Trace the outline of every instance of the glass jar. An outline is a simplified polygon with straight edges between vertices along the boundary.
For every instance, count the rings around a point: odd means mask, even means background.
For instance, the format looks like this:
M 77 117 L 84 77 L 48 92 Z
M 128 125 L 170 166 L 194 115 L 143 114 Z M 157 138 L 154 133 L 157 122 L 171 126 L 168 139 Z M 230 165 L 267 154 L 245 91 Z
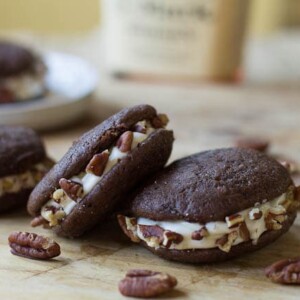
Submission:
M 136 78 L 167 79 L 184 79 L 201 80 L 205 79 L 220 80 L 230 80 L 235 79 L 241 60 L 244 31 L 247 17 L 248 0 L 125 0 L 103 0 L 103 16 L 105 51 L 105 61 L 107 72 L 121 76 L 131 76 Z

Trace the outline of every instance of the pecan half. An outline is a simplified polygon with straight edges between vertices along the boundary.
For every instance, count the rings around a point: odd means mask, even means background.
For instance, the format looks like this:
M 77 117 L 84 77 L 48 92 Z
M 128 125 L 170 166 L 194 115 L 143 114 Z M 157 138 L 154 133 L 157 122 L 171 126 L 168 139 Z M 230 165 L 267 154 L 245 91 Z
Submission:
M 151 271 L 149 270 L 131 270 L 127 272 L 127 273 L 125 278 L 119 282 L 119 290 L 122 295 L 130 297 L 148 298 L 152 297 L 156 297 L 173 289 L 177 284 L 177 279 L 169 274 Z
M 32 259 L 38 259 L 45 260 L 50 259 L 59 255 L 60 255 L 60 246 L 54 241 L 46 237 L 40 236 L 36 234 L 32 233 L 24 232 L 14 232 L 9 235 L 8 239 L 12 254 Z
M 75 201 L 79 200 L 83 195 L 83 188 L 82 184 L 79 183 L 74 181 L 65 179 L 66 178 L 61 178 L 59 181 L 59 185 L 70 198 Z
M 165 231 L 164 234 L 164 239 L 163 244 L 166 248 L 170 248 L 172 244 L 180 244 L 183 240 L 183 236 L 180 234 L 175 232 L 169 231 Z
M 157 225 L 140 225 L 142 224 L 138 225 L 139 229 L 145 239 L 151 239 L 155 242 L 160 245 L 163 243 L 164 237 L 164 229 Z
M 236 147 L 253 149 L 262 152 L 266 152 L 269 146 L 269 142 L 270 141 L 259 138 L 240 138 L 235 141 Z
M 296 257 L 298 258 L 280 260 L 280 261 L 276 262 L 265 269 L 265 275 L 274 282 L 276 283 L 287 284 L 300 284 L 300 257 Z
M 122 215 L 118 215 L 117 217 L 118 221 L 119 224 L 124 233 L 129 237 L 132 242 L 134 242 L 139 243 L 140 241 L 139 236 L 138 238 L 130 228 L 134 228 L 136 225 L 136 219 L 134 218 L 126 218 L 126 217 Z M 132 226 L 131 225 L 129 229 L 128 222 L 130 222 Z M 129 219 L 128 221 L 126 220 Z
M 207 231 L 206 227 L 202 227 L 201 229 L 193 232 L 191 236 L 192 240 L 202 240 L 203 238 L 208 236 L 209 234 L 208 229 Z
M 101 153 L 97 154 L 96 153 L 90 161 L 86 168 L 86 172 L 89 173 L 93 174 L 97 176 L 101 176 L 102 175 L 104 171 L 109 158 L 109 152 L 110 151 L 106 150 Z
M 158 114 L 155 118 L 151 120 L 151 122 L 152 126 L 156 129 L 160 128 L 164 128 L 169 122 L 169 119 L 166 114 Z
M 131 148 L 133 140 L 133 132 L 129 131 L 126 131 L 120 136 L 116 144 L 117 148 L 122 152 L 125 153 L 131 150 Z

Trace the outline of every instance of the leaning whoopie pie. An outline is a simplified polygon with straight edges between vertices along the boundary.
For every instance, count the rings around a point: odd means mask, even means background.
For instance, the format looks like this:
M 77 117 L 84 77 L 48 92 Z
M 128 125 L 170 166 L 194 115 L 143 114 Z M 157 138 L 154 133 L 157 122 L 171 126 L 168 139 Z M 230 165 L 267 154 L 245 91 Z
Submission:
M 286 169 L 275 160 L 255 150 L 238 148 L 230 148 L 203 152 L 176 161 L 150 179 L 133 194 L 128 210 L 117 218 L 125 234 L 134 242 L 139 242 L 154 253 L 164 258 L 181 262 L 198 263 L 214 262 L 228 259 L 250 251 L 258 249 L 272 242 L 288 230 L 296 216 L 296 208 L 299 203 L 299 190 L 294 185 Z
M 104 219 L 135 185 L 149 175 L 163 168 L 171 153 L 173 141 L 173 132 L 165 129 L 169 119 L 164 115 L 158 115 L 155 109 L 148 105 L 140 105 L 131 108 L 125 109 L 114 115 L 90 131 L 86 133 L 76 142 L 33 191 L 28 202 L 28 210 L 31 215 L 37 217 L 33 220 L 32 225 L 44 225 L 52 227 L 59 235 L 71 237 L 79 236 Z
M 0 41 L 0 103 L 9 103 L 28 100 L 38 97 L 44 94 L 46 89 L 45 86 L 45 79 L 46 69 L 45 65 L 39 56 L 31 50 L 13 43 L 4 41 Z
M 47 158 L 43 144 L 38 135 L 31 129 L 22 127 L 4 126 L 0 126 L 0 209 L 1 212 L 20 206 L 24 206 L 30 193 L 35 186 L 52 166 L 53 165 L 52 161 Z

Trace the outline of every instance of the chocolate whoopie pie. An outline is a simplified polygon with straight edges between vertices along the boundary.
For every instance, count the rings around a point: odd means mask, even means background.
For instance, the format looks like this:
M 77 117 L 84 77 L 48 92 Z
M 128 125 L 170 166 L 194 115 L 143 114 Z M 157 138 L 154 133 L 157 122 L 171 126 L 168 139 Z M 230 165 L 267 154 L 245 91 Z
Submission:
M 132 195 L 128 210 L 118 217 L 119 222 L 125 234 L 134 242 L 140 243 L 157 255 L 167 259 L 183 262 L 194 263 L 205 263 L 225 260 L 260 248 L 274 241 L 289 229 L 296 216 L 296 208 L 299 203 L 299 188 L 295 187 L 286 169 L 275 160 L 255 150 L 238 148 L 229 148 L 203 152 L 176 161 L 151 178 Z
M 2 212 L 25 204 L 31 191 L 53 164 L 46 156 L 45 150 L 42 142 L 36 133 L 31 129 L 22 127 L 4 126 L 0 126 L 0 208 L 0 212 Z
M 29 49 L 4 41 L 0 41 L 0 103 L 8 103 L 32 99 L 40 96 L 44 94 L 46 89 L 45 86 L 45 78 L 46 68 L 39 56 L 34 53 Z
M 114 115 L 78 139 L 64 156 L 53 168 L 33 191 L 28 202 L 28 210 L 31 215 L 37 217 L 33 220 L 33 225 L 44 224 L 53 228 L 57 234 L 70 237 L 76 237 L 81 235 L 106 217 L 113 209 L 135 185 L 149 175 L 163 168 L 171 153 L 173 141 L 173 132 L 165 129 L 169 119 L 164 115 L 158 115 L 153 107 L 146 105 L 140 105 L 131 108 L 125 109 Z

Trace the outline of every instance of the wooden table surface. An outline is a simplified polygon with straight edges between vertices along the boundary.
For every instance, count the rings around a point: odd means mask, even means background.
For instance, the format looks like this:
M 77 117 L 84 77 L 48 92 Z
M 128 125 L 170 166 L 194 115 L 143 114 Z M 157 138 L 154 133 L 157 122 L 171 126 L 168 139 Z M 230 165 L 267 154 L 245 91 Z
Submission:
M 290 232 L 271 245 L 255 253 L 249 254 L 228 262 L 210 265 L 188 265 L 164 261 L 137 245 L 131 243 L 125 238 L 114 224 L 103 224 L 90 233 L 78 240 L 71 240 L 55 237 L 62 247 L 62 255 L 53 261 L 48 262 L 29 260 L 11 255 L 7 243 L 7 236 L 12 230 L 31 231 L 54 237 L 51 232 L 41 229 L 32 229 L 28 226 L 30 218 L 23 211 L 1 215 L 0 240 L 0 268 L 1 272 L 0 291 L 0 299 L 124 299 L 119 293 L 117 287 L 119 281 L 130 268 L 143 268 L 167 272 L 177 277 L 179 285 L 172 293 L 165 295 L 165 299 L 299 299 L 299 287 L 277 285 L 270 282 L 263 275 L 263 268 L 276 260 L 299 255 L 300 241 L 300 220 L 298 219 Z M 265 136 L 272 141 L 272 152 L 281 153 L 300 160 L 300 106 L 299 87 L 270 87 L 206 85 L 198 86 L 171 86 L 117 82 L 108 80 L 99 87 L 92 105 L 90 114 L 85 120 L 54 132 L 43 133 L 49 155 L 58 160 L 68 148 L 73 140 L 86 130 L 124 107 L 140 103 L 148 103 L 153 105 L 161 112 L 167 112 L 171 121 L 169 126 L 174 129 L 176 139 L 171 160 L 206 149 L 232 145 L 237 135 Z

